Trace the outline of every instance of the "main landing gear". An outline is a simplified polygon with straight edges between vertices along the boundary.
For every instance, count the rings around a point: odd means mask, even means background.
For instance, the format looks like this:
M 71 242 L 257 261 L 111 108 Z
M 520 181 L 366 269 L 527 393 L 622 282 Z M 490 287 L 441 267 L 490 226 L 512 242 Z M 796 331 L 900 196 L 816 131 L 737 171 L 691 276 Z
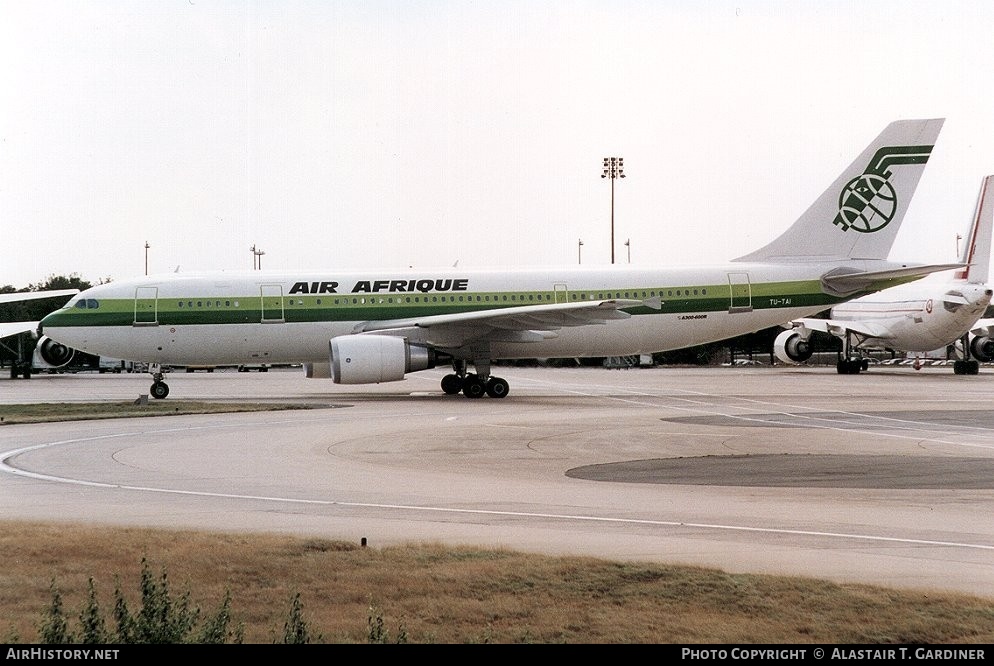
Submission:
M 866 371 L 869 365 L 867 360 L 858 356 L 855 356 L 847 358 L 841 359 L 837 362 L 837 374 L 858 374 L 862 371 Z
M 954 374 L 963 375 L 978 375 L 980 365 L 978 361 L 973 359 L 959 359 L 954 361 Z
M 852 332 L 847 332 L 844 342 L 844 358 L 837 360 L 837 374 L 858 374 L 862 371 L 866 371 L 869 365 L 867 359 L 862 358 L 858 352 L 854 352 L 851 336 Z
M 169 387 L 163 380 L 164 373 L 163 373 L 159 364 L 154 364 L 150 366 L 150 373 L 153 379 L 153 382 L 150 388 L 150 393 L 154 399 L 163 399 L 167 397 L 169 393 Z
M 446 375 L 441 379 L 441 387 L 444 393 L 452 395 L 462 392 L 467 398 L 480 398 L 485 394 L 494 398 L 503 398 L 509 393 L 509 383 L 502 378 L 489 375 L 489 361 L 474 361 L 477 373 L 468 373 L 466 361 L 453 361 L 453 367 L 454 373 Z
M 968 333 L 961 337 L 960 343 L 962 347 L 964 359 L 954 360 L 954 374 L 961 375 L 978 375 L 980 364 L 978 360 L 971 358 L 971 349 L 969 335 Z

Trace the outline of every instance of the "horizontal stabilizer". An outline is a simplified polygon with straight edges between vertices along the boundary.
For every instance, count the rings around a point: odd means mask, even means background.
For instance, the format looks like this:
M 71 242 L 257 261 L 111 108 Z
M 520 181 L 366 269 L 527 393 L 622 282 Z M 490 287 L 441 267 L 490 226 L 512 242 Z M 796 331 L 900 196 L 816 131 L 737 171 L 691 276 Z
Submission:
M 917 265 L 898 268 L 872 271 L 860 271 L 848 268 L 838 268 L 825 274 L 820 278 L 824 292 L 837 296 L 846 296 L 861 291 L 878 291 L 896 284 L 912 281 L 934 273 L 963 268 L 963 263 Z
M 942 301 L 945 303 L 953 305 L 969 305 L 972 303 L 962 294 L 954 291 L 950 291 L 943 294 Z

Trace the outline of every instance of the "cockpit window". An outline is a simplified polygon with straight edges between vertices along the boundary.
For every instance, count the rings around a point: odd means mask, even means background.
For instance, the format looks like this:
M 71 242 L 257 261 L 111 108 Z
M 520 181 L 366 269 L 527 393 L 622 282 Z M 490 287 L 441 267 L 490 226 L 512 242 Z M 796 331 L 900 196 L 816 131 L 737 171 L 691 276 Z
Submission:
M 96 309 L 100 306 L 98 300 L 94 299 L 80 299 L 75 302 L 74 307 L 78 309 Z

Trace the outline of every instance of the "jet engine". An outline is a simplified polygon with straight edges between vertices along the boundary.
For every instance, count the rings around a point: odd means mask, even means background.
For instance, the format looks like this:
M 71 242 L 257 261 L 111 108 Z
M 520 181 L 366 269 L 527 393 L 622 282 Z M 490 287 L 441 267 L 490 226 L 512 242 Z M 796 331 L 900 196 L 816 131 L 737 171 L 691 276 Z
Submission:
M 406 338 L 376 334 L 356 334 L 336 337 L 330 340 L 331 374 L 335 383 L 344 384 L 356 384 L 377 383 L 402 380 L 406 373 L 435 367 L 436 354 L 428 348 L 411 345 Z
M 36 345 L 36 351 L 43 361 L 54 368 L 60 368 L 70 364 L 73 360 L 76 354 L 76 350 L 72 348 L 57 342 L 46 336 L 42 336 L 38 341 Z
M 971 334 L 969 342 L 970 352 L 973 358 L 981 362 L 989 362 L 994 361 L 994 339 L 988 336 L 978 336 Z
M 774 352 L 777 358 L 786 363 L 800 364 L 811 358 L 813 351 L 809 340 L 805 338 L 795 330 L 785 330 L 776 337 L 774 344 Z

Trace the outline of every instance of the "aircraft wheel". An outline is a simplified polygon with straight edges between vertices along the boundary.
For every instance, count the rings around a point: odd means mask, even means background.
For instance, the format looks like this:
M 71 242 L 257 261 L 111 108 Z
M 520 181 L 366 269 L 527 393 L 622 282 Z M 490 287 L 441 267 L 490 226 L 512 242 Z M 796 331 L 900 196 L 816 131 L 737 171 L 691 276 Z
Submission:
M 979 362 L 975 360 L 967 360 L 966 363 L 966 374 L 973 375 L 979 375 Z
M 158 381 L 153 383 L 150 390 L 151 395 L 156 399 L 162 399 L 166 398 L 169 392 L 169 386 L 164 382 Z
M 450 395 L 458 394 L 463 389 L 463 381 L 457 374 L 448 374 L 443 377 L 441 381 L 441 387 L 444 393 Z
M 862 367 L 861 359 L 857 358 L 853 358 L 851 359 L 845 359 L 837 362 L 837 370 L 838 374 L 859 374 Z
M 465 396 L 469 398 L 480 398 L 485 394 L 486 389 L 482 381 L 475 375 L 468 375 L 463 382 L 463 388 L 462 390 Z
M 965 365 L 966 362 L 962 360 L 955 360 L 953 366 L 954 364 L 954 374 L 958 375 L 967 374 L 967 371 Z
M 509 385 L 507 381 L 502 378 L 496 377 L 491 377 L 486 386 L 486 392 L 490 397 L 497 398 L 503 398 L 509 393 Z

